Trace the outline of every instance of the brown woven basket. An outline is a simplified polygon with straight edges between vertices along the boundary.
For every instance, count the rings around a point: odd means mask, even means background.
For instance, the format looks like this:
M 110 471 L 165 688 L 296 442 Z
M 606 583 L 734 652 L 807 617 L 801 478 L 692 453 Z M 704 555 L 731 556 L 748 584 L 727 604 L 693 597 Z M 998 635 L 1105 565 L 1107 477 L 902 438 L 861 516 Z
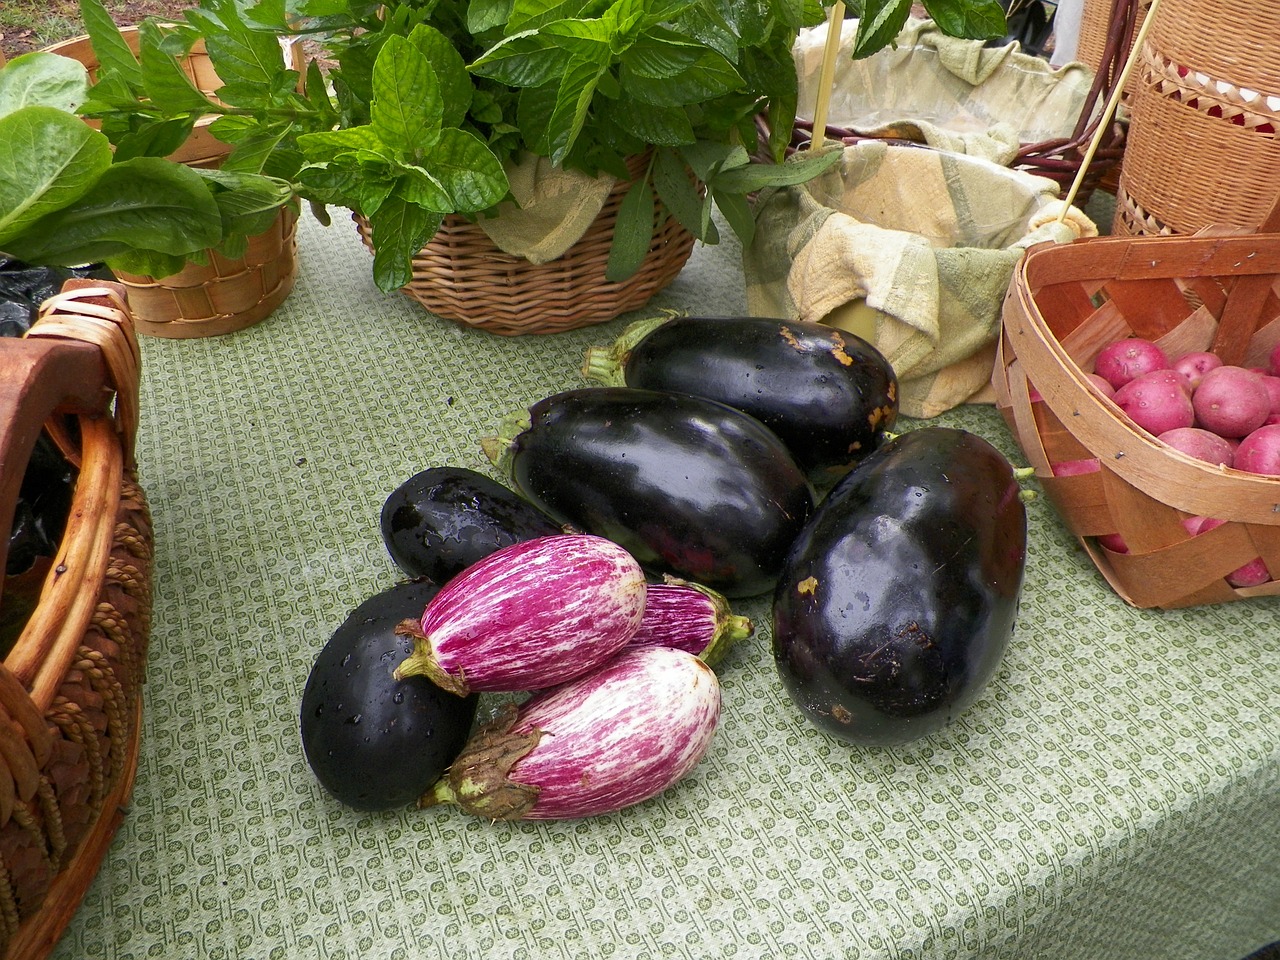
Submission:
M 615 182 L 601 211 L 582 237 L 557 259 L 539 265 L 499 250 L 479 226 L 457 215 L 448 216 L 434 237 L 412 260 L 413 279 L 401 291 L 438 316 L 501 335 L 556 333 L 612 320 L 624 312 L 640 308 L 677 276 L 692 252 L 694 237 L 658 205 L 652 242 L 639 270 L 623 282 L 609 282 L 605 275 L 619 209 L 632 180 Z M 627 160 L 632 179 L 642 175 L 648 158 L 640 155 Z M 353 217 L 367 247 L 373 250 L 368 223 L 357 215 Z
M 288 296 L 293 289 L 297 270 L 296 213 L 283 207 L 268 230 L 250 238 L 247 252 L 241 257 L 227 257 L 212 249 L 204 251 L 205 264 L 190 263 L 179 273 L 160 278 L 123 273 L 118 276 L 129 290 L 129 300 L 137 332 L 161 337 L 186 338 L 221 335 L 245 328 L 266 319 Z M 214 137 L 208 128 L 216 117 L 208 116 L 198 119 L 190 136 L 170 158 L 196 168 L 216 168 L 224 161 L 232 146 Z M 195 86 L 213 100 L 222 82 L 214 70 L 202 41 L 195 42 L 188 56 L 179 58 L 179 64 Z M 95 76 L 99 65 L 87 35 L 49 46 L 45 50 L 78 60 Z M 121 33 L 136 55 L 141 44 L 136 27 L 123 27 Z M 292 43 L 284 52 L 295 69 L 302 70 L 301 47 Z
M 1255 229 L 1271 205 L 1280 175 L 1280 7 L 1243 0 L 1165 0 L 1154 20 L 1129 84 L 1131 123 L 1112 232 L 1119 235 L 1191 234 L 1213 224 Z
M 1280 580 L 1249 588 L 1233 588 L 1224 577 L 1260 556 L 1274 576 L 1280 576 L 1280 478 L 1213 466 L 1181 454 L 1143 430 L 1085 380 L 1099 350 L 1109 342 L 1131 334 L 1158 341 L 1172 357 L 1193 350 L 1213 349 L 1228 363 L 1265 367 L 1270 350 L 1280 341 L 1280 233 L 1268 232 L 1254 235 L 1131 238 L 1111 237 L 1033 248 L 1018 266 L 1004 304 L 1003 333 L 993 379 L 998 405 L 1053 503 L 1116 593 L 1135 606 L 1169 608 L 1280 594 Z M 1054 476 L 1054 464 L 1096 458 L 1099 470 L 1076 475 Z M 1181 521 L 1197 515 L 1229 521 L 1207 532 L 1191 537 Z M 1128 552 L 1109 551 L 1095 538 L 1119 534 Z
M 1070 136 L 1022 144 L 1011 166 L 1031 174 L 1048 178 L 1059 184 L 1064 195 L 1075 182 L 1098 127 L 1098 119 L 1118 80 L 1139 22 L 1139 0 L 1114 0 L 1115 7 L 1108 22 L 1103 47 L 1098 55 L 1093 82 L 1082 104 L 1080 114 Z M 1097 188 L 1109 175 L 1125 154 L 1126 122 L 1113 118 L 1098 138 L 1094 154 L 1081 177 L 1074 202 L 1082 207 Z M 806 149 L 813 138 L 813 123 L 799 119 L 794 126 L 790 150 Z M 872 138 L 838 126 L 826 125 L 826 138 L 848 145 Z M 762 139 L 767 137 L 767 120 L 761 117 Z
M 0 875 L 0 940 L 5 958 L 41 958 L 50 953 L 98 869 L 121 818 L 133 785 L 139 745 L 142 685 L 151 611 L 152 532 L 146 501 L 136 481 L 132 452 L 138 417 L 139 351 L 121 286 L 74 279 L 42 308 L 41 318 L 23 340 L 0 340 L 0 523 L 8 530 L 23 473 L 42 425 L 78 470 L 69 519 L 38 603 L 0 669 Z M 0 561 L 7 548 L 7 535 L 0 543 Z

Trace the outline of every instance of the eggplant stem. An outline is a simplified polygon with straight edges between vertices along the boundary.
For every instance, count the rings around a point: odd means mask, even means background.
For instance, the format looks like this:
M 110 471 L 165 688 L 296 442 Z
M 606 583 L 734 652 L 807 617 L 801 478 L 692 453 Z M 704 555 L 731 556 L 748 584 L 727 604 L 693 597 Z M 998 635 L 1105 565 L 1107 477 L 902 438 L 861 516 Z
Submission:
M 423 676 L 445 691 L 465 698 L 471 692 L 462 670 L 455 676 L 447 672 L 437 660 L 429 638 L 424 634 L 418 621 L 405 620 L 396 626 L 395 634 L 413 639 L 413 650 L 393 671 L 393 678 L 400 680 L 415 676 Z
M 586 379 L 597 381 L 606 386 L 626 386 L 625 367 L 631 352 L 649 334 L 682 313 L 676 311 L 667 311 L 658 316 L 637 320 L 629 324 L 611 345 L 588 347 L 580 373 Z

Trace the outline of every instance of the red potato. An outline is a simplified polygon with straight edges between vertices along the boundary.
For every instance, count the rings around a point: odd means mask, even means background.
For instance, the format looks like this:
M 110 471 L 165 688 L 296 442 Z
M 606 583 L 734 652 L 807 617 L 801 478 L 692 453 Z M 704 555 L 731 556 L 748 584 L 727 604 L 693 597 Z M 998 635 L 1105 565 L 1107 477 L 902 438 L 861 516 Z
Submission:
M 1142 338 L 1130 337 L 1110 343 L 1101 350 L 1095 359 L 1094 372 L 1103 377 L 1116 390 L 1141 375 L 1169 367 L 1169 361 L 1163 350 L 1153 342 Z
M 1217 354 L 1206 351 L 1194 351 L 1182 355 L 1174 359 L 1171 364 L 1172 369 L 1184 375 L 1192 390 L 1198 387 L 1205 373 L 1223 365 L 1223 361 Z
M 1268 371 L 1271 375 L 1280 376 L 1280 344 L 1277 344 L 1272 350 L 1269 356 L 1268 367 Z
M 1109 399 L 1114 398 L 1115 393 L 1115 389 L 1106 378 L 1096 373 L 1088 373 L 1085 378 L 1100 392 Z
M 1269 424 L 1260 427 L 1250 433 L 1241 440 L 1235 452 L 1233 466 L 1238 469 L 1253 473 L 1268 475 L 1280 475 L 1280 424 Z
M 1270 400 L 1270 413 L 1274 414 L 1280 411 L 1280 377 L 1271 375 L 1262 375 L 1261 380 L 1268 393 Z
M 1259 375 L 1245 368 L 1232 365 L 1224 365 L 1205 373 L 1192 398 L 1197 425 L 1227 438 L 1241 438 L 1262 425 L 1271 411 L 1268 392 Z
M 1095 538 L 1100 545 L 1113 552 L 1123 554 L 1128 552 L 1127 544 L 1119 533 L 1108 534 L 1100 535 Z
M 1216 465 L 1233 466 L 1234 448 L 1230 442 L 1216 434 L 1204 429 L 1195 427 L 1179 427 L 1159 434 L 1156 438 L 1172 447 L 1194 458 Z
M 1179 375 L 1165 368 L 1142 375 L 1118 387 L 1113 400 L 1138 425 L 1149 432 L 1156 435 L 1178 428 L 1193 426 L 1195 419 L 1192 398 L 1183 386 Z
M 1229 584 L 1235 587 L 1257 586 L 1270 581 L 1272 577 L 1264 561 L 1259 557 L 1233 571 L 1225 577 Z M 1223 525 L 1226 521 L 1221 519 L 1198 516 L 1184 518 L 1183 525 L 1193 537 Z

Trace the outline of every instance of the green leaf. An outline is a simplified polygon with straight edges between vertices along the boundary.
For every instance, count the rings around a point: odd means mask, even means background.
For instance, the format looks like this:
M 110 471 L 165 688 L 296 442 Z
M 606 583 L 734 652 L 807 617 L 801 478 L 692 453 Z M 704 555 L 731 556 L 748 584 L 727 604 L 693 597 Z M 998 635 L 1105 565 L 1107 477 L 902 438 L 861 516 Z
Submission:
M 432 172 L 416 166 L 405 169 L 399 181 L 401 195 L 405 200 L 433 213 L 446 214 L 453 211 L 453 202 L 448 192 Z M 374 208 L 363 206 L 366 212 Z
M 655 214 L 652 190 L 646 177 L 634 182 L 626 193 L 618 211 L 606 269 L 606 279 L 613 282 L 620 282 L 632 276 L 641 266 L 652 242 Z
M 578 17 L 587 5 L 587 0 L 514 0 L 511 13 L 507 23 L 507 30 L 509 34 L 537 28 L 554 21 Z
M 373 271 L 375 283 L 384 292 L 392 292 L 408 284 L 412 278 L 412 258 L 434 234 L 443 220 L 442 215 L 429 212 L 393 192 L 369 220 L 372 231 L 371 239 L 375 251 Z
M 574 57 L 557 88 L 555 104 L 538 144 L 539 152 L 548 157 L 556 164 L 560 164 L 571 149 L 585 122 L 597 82 L 604 69 L 599 63 Z
M 754 236 L 755 221 L 748 199 L 742 194 L 715 191 L 714 196 L 715 203 L 744 247 L 749 246 Z
M 145 20 L 139 27 L 141 42 L 140 58 L 142 66 L 142 82 L 147 96 L 153 104 L 169 116 L 188 113 L 201 114 L 217 109 L 217 105 L 208 100 L 195 86 L 180 66 L 176 58 L 162 48 L 164 38 L 159 28 Z
M 373 73 L 373 100 L 371 106 L 371 125 L 378 138 L 395 153 L 411 156 L 435 143 L 440 134 L 443 111 L 440 86 L 429 60 L 404 37 L 390 36 L 378 56 Z
M 113 17 L 99 0 L 80 0 L 80 10 L 85 29 L 90 39 L 92 48 L 100 66 L 99 75 L 114 73 L 134 90 L 142 88 L 142 70 L 137 57 L 115 23 Z
M 512 0 L 471 0 L 467 7 L 466 18 L 466 28 L 473 35 L 479 35 L 489 30 L 501 27 L 506 24 L 512 8 Z
M 72 115 L 48 106 L 29 106 L 0 118 L 0 170 L 6 171 L 0 178 L 0 248 L 24 258 L 28 253 L 18 245 L 8 245 L 34 222 L 76 201 L 88 191 L 111 164 L 112 154 L 108 139 Z
M 570 52 L 540 34 L 524 33 L 503 39 L 470 66 L 471 71 L 480 76 L 487 77 L 509 86 L 520 88 L 539 87 L 557 80 L 567 69 L 571 59 Z
M 621 78 L 624 87 L 633 98 L 657 105 L 681 105 L 702 103 L 742 86 L 742 79 L 732 64 L 716 52 L 708 50 L 703 53 L 693 65 L 676 75 L 662 78 L 653 78 L 636 74 L 624 67 Z
M 274 88 L 283 77 L 285 86 L 297 85 L 297 73 L 286 66 L 283 49 L 276 33 L 250 26 L 241 16 L 234 1 L 222 0 L 212 5 L 216 19 L 198 8 L 188 10 L 188 18 L 200 27 L 212 68 L 225 84 L 241 83 L 262 88 Z
M 838 164 L 843 156 L 839 149 L 816 152 L 805 151 L 795 154 L 793 158 L 782 164 L 753 163 L 719 172 L 713 179 L 717 191 L 726 191 L 742 195 L 755 192 L 767 187 L 786 186 L 803 183 Z
M 390 158 L 392 152 L 383 142 L 371 126 L 360 126 L 351 128 L 298 135 L 297 145 L 307 160 L 314 162 L 329 162 L 346 155 L 361 153 L 372 153 Z
M 175 118 L 141 122 L 122 135 L 115 136 L 116 159 L 120 160 L 143 156 L 164 157 L 173 153 L 189 138 L 196 118 L 188 115 Z
M 645 143 L 660 146 L 675 146 L 694 143 L 695 137 L 692 125 L 684 108 L 678 106 L 660 107 L 627 99 L 619 102 L 613 112 L 618 124 Z
M 929 15 L 943 32 L 951 36 L 975 39 L 993 39 L 1006 36 L 1007 30 L 1005 10 L 998 0 L 925 0 L 924 5 Z
M 685 229 L 696 235 L 701 226 L 701 215 L 702 199 L 695 184 L 691 180 L 683 163 L 673 151 L 658 150 L 652 172 L 654 186 L 663 204 Z
M 88 73 L 84 66 L 77 61 L 51 53 L 36 51 L 15 58 L 0 70 L 0 118 L 26 105 L 42 105 L 73 113 L 86 98 L 89 88 Z
M 462 124 L 471 105 L 473 93 L 473 86 L 464 61 L 454 44 L 436 28 L 427 24 L 418 24 L 409 35 L 409 41 L 430 63 L 439 86 L 439 95 L 443 108 L 441 123 L 443 127 L 456 127 Z
M 688 42 L 671 31 L 656 31 L 640 38 L 621 55 L 621 65 L 637 77 L 661 79 L 677 76 L 694 66 L 708 49 L 702 44 Z
M 440 140 L 423 159 L 423 164 L 448 193 L 453 206 L 442 211 L 472 212 L 486 209 L 498 203 L 509 191 L 509 183 L 500 161 L 481 140 L 469 132 L 451 128 L 443 131 Z
M 852 53 L 854 59 L 864 58 L 892 44 L 907 22 L 911 6 L 911 0 L 865 0 L 863 14 L 859 20 Z
M 20 255 L 34 263 L 59 265 L 73 265 L 99 261 L 136 249 L 157 251 L 180 256 L 218 245 L 222 236 L 221 214 L 202 178 L 193 169 L 158 158 L 146 157 L 112 164 L 89 191 L 74 203 L 38 220 L 26 233 Z

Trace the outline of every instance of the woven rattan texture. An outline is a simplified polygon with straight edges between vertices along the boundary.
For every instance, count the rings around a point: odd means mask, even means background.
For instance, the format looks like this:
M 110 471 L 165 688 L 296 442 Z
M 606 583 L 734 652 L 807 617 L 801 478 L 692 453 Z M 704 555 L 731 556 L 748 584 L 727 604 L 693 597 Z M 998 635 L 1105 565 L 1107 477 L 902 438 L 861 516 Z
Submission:
M 1113 230 L 1117 234 L 1188 234 L 1216 225 L 1253 229 L 1271 206 L 1280 177 L 1280 13 L 1271 6 L 1240 3 L 1204 4 L 1167 0 L 1153 24 L 1129 81 L 1131 120 Z
M 601 211 L 581 238 L 557 259 L 539 265 L 499 250 L 479 226 L 457 215 L 448 216 L 436 234 L 413 259 L 413 278 L 401 291 L 438 316 L 502 335 L 553 333 L 604 322 L 642 306 L 680 273 L 692 250 L 695 238 L 657 204 L 653 237 L 641 267 L 628 279 L 614 283 L 605 278 L 618 212 L 632 181 L 618 181 L 612 188 Z M 643 174 L 645 157 L 628 160 L 633 179 Z M 355 217 L 362 238 L 372 250 L 371 236 L 367 223 Z
M 1280 262 L 1280 236 L 1113 238 L 1032 251 L 1016 274 L 1005 304 L 1003 340 L 995 374 L 998 405 L 1060 514 L 1116 591 L 1135 606 L 1171 608 L 1280 594 L 1277 581 L 1252 588 L 1232 588 L 1223 577 L 1260 556 L 1271 570 L 1280 572 L 1280 479 L 1211 466 L 1178 453 L 1142 430 L 1084 380 L 1098 351 L 1107 343 L 1131 334 L 1157 340 L 1170 355 L 1213 348 L 1231 363 L 1261 366 L 1280 337 L 1280 300 L 1276 294 Z M 1220 322 L 1232 294 L 1243 282 L 1262 307 L 1248 310 L 1244 327 Z M 1181 521 L 1198 515 L 1229 521 L 1215 530 L 1191 537 Z M 1055 476 L 1056 463 L 1097 459 L 1095 472 Z M 1107 551 L 1093 538 L 1119 533 L 1128 552 Z

